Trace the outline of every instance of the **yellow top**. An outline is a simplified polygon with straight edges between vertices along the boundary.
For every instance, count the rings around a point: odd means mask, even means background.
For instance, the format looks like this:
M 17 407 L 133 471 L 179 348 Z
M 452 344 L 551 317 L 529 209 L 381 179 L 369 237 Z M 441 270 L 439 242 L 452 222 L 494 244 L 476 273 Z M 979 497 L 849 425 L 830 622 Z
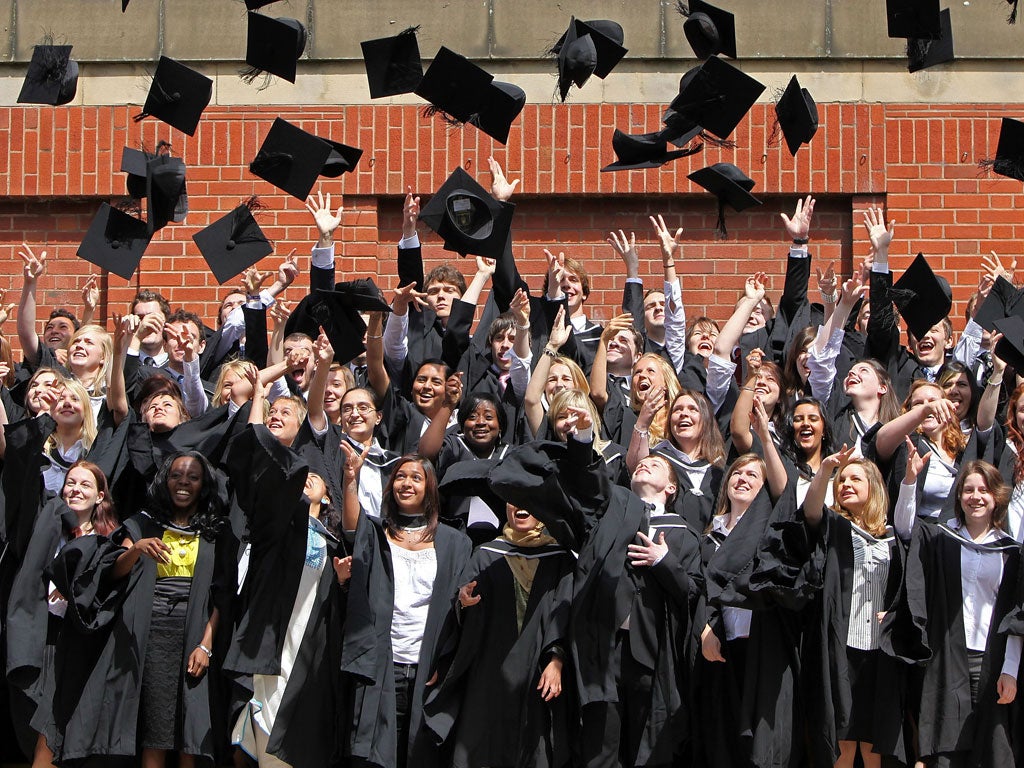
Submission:
M 199 535 L 167 529 L 162 536 L 162 541 L 171 548 L 167 554 L 170 560 L 167 564 L 157 563 L 157 578 L 180 577 L 192 578 L 198 555 L 199 543 Z

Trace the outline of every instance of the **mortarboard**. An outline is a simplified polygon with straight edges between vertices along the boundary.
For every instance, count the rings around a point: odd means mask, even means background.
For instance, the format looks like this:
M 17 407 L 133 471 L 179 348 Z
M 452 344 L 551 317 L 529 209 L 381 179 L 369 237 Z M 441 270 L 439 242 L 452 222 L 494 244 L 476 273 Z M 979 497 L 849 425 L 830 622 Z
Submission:
M 288 18 L 275 18 L 250 11 L 247 13 L 248 23 L 246 62 L 253 69 L 243 74 L 243 79 L 250 82 L 263 71 L 294 83 L 296 76 L 296 66 L 305 49 L 307 38 L 305 27 L 296 19 Z
M 892 298 L 911 333 L 918 339 L 922 338 L 933 326 L 947 316 L 952 306 L 952 296 L 948 282 L 943 278 L 935 274 L 923 254 L 919 253 L 900 278 L 893 285 L 891 290 Z
M 718 220 L 717 229 L 723 237 L 727 234 L 724 210 L 726 204 L 738 212 L 763 203 L 750 193 L 756 183 L 735 165 L 728 163 L 717 163 L 687 175 L 689 179 L 713 194 L 718 198 Z
M 984 167 L 990 167 L 995 173 L 1024 182 L 1024 122 L 1009 118 L 1002 118 L 995 159 L 981 161 L 980 165 Z
M 606 20 L 582 21 L 572 17 L 566 31 L 549 51 L 556 56 L 560 99 L 564 101 L 572 84 L 581 88 L 592 74 L 602 79 L 607 76 L 628 51 L 622 45 L 624 38 L 622 27 L 617 22 Z
M 366 69 L 371 99 L 414 92 L 423 78 L 423 71 L 416 33 L 418 27 L 411 27 L 396 36 L 365 41 L 360 44 Z
M 684 33 L 697 58 L 703 60 L 712 55 L 719 54 L 735 59 L 737 55 L 736 51 L 735 18 L 733 14 L 701 0 L 689 0 L 688 6 L 680 2 L 677 7 L 680 13 L 686 17 L 683 27 Z
M 688 71 L 681 79 L 678 94 L 669 108 L 682 118 L 702 127 L 719 138 L 726 140 L 764 90 L 765 86 L 716 56 L 711 56 L 703 64 Z
M 191 136 L 194 135 L 203 111 L 208 105 L 212 97 L 213 80 L 179 62 L 161 55 L 142 112 L 133 119 L 137 122 L 150 115 Z
M 360 315 L 361 311 L 378 311 L 391 312 L 390 307 L 380 290 L 370 277 L 357 280 L 337 283 L 334 291 L 317 290 L 301 300 L 286 324 L 286 333 L 302 332 L 315 339 L 319 328 L 323 329 L 335 351 L 335 360 L 343 364 L 355 359 L 365 351 L 364 338 L 366 326 Z
M 478 113 L 481 105 L 485 103 L 489 87 L 494 78 L 491 74 L 462 56 L 442 46 L 437 53 L 414 92 L 430 103 L 429 113 L 440 112 L 458 122 L 465 123 Z
M 916 38 L 939 39 L 941 32 L 941 25 L 939 0 L 886 0 L 886 9 L 889 38 Z
M 186 190 L 186 168 L 183 160 L 165 153 L 147 156 L 146 172 L 147 223 L 151 234 L 167 225 L 171 221 L 180 223 L 185 220 L 188 210 L 188 200 Z
M 996 280 L 989 294 L 975 311 L 974 321 L 984 329 L 991 332 L 995 330 L 995 321 L 1002 319 L 1012 314 L 1017 314 L 1024 317 L 1024 303 L 1020 303 L 1024 295 L 1024 291 L 1019 290 L 1003 277 L 999 276 Z
M 954 53 L 950 9 L 944 9 L 940 15 L 941 27 L 941 34 L 938 39 L 918 38 L 908 39 L 907 44 L 908 70 L 912 73 L 937 65 L 954 61 Z
M 16 103 L 43 104 L 57 106 L 64 105 L 73 100 L 76 94 L 79 71 L 78 63 L 72 60 L 70 56 L 73 45 L 36 45 L 20 92 Z
M 193 235 L 193 239 L 218 282 L 222 284 L 272 253 L 273 248 L 253 216 L 249 205 L 243 204 Z
M 305 200 L 319 176 L 337 177 L 345 172 L 353 170 L 362 154 L 362 150 L 315 136 L 280 118 L 276 118 L 266 136 L 258 153 L 249 166 L 251 172 L 300 200 Z
M 612 141 L 612 147 L 617 157 L 617 161 L 602 168 L 602 172 L 653 168 L 660 167 L 673 160 L 701 151 L 704 144 L 698 144 L 695 148 L 667 151 L 667 141 L 662 132 L 650 133 L 638 135 L 630 135 L 616 129 Z
M 1024 372 L 1024 319 L 1018 315 L 1011 315 L 994 322 L 995 330 L 1003 334 L 1003 339 L 998 342 L 994 350 L 995 354 L 1009 365 L 1019 374 Z
M 78 256 L 99 267 L 115 274 L 129 281 L 137 268 L 150 241 L 146 222 L 103 203 L 93 219 L 77 252 Z
M 814 101 L 806 88 L 801 88 L 794 74 L 776 105 L 776 116 L 789 150 L 794 157 L 801 145 L 810 142 L 818 129 L 818 112 Z
M 470 120 L 476 127 L 502 144 L 506 144 L 512 123 L 521 112 L 525 104 L 526 98 L 525 92 L 514 84 L 493 80 L 487 90 L 485 102 L 481 105 L 479 113 Z
M 453 172 L 422 209 L 419 217 L 443 239 L 445 249 L 465 255 L 472 254 L 497 259 L 503 255 L 510 228 L 514 205 L 498 202 L 460 167 Z

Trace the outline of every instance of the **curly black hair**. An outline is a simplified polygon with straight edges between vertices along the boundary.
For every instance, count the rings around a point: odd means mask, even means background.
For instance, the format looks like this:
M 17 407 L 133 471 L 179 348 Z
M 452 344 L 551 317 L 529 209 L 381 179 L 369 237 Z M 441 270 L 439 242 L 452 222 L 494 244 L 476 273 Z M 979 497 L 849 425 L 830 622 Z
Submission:
M 225 522 L 219 490 L 216 471 L 206 457 L 195 451 L 184 451 L 169 456 L 157 471 L 147 489 L 147 510 L 155 519 L 167 524 L 171 523 L 173 506 L 168 487 L 168 479 L 172 465 L 180 458 L 191 458 L 197 461 L 203 469 L 203 483 L 196 509 L 189 521 L 189 526 L 196 529 L 207 539 L 214 539 Z

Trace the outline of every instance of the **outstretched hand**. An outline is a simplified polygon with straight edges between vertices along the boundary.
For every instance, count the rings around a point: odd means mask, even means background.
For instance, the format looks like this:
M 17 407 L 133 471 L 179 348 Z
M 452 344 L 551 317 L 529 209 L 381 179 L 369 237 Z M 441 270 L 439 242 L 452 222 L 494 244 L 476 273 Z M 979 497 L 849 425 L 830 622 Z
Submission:
M 788 235 L 793 239 L 807 239 L 813 215 L 815 200 L 810 194 L 803 200 L 798 198 L 792 219 L 784 213 L 780 213 Z

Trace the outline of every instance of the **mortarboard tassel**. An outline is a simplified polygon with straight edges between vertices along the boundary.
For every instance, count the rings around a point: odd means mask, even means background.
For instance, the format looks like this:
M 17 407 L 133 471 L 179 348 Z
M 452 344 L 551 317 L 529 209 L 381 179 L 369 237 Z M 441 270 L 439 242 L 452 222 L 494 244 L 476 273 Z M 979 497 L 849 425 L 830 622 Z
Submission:
M 1006 0 L 1011 7 L 1011 11 L 1006 22 L 1011 25 L 1016 23 L 1018 7 L 1018 0 Z
M 726 239 L 728 234 L 726 226 L 725 205 L 725 201 L 719 198 L 718 205 L 718 216 L 716 226 L 716 231 L 719 239 Z

